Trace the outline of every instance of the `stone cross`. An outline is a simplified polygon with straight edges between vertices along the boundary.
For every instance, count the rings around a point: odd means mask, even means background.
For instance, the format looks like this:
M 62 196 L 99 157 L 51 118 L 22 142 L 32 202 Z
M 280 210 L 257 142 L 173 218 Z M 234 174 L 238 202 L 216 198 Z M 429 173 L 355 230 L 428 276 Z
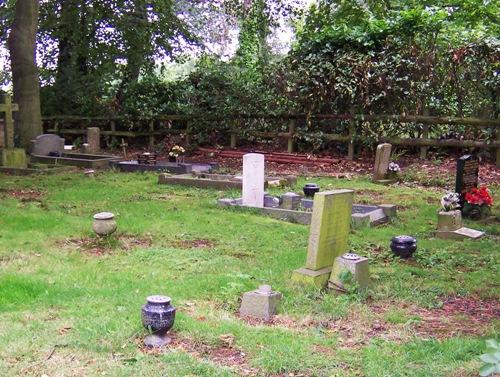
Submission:
M 384 143 L 377 146 L 375 162 L 374 170 L 373 175 L 373 180 L 376 181 L 385 180 L 390 160 L 392 145 L 388 143 Z
M 353 190 L 335 190 L 316 193 L 314 197 L 314 201 L 306 263 L 305 267 L 294 271 L 292 279 L 300 282 L 311 283 L 318 286 L 323 286 L 327 283 L 335 258 L 347 252 L 348 236 L 350 229 L 353 198 Z
M 4 130 L 5 144 L 5 148 L 14 148 L 14 126 L 13 117 L 12 113 L 19 110 L 17 104 L 12 103 L 10 95 L 5 94 L 4 97 L 4 103 L 0 105 L 0 114 L 4 112 Z
M 264 155 L 253 153 L 243 155 L 243 171 L 242 194 L 242 205 L 245 206 L 263 208 L 264 204 L 264 187 L 265 183 L 264 174 Z

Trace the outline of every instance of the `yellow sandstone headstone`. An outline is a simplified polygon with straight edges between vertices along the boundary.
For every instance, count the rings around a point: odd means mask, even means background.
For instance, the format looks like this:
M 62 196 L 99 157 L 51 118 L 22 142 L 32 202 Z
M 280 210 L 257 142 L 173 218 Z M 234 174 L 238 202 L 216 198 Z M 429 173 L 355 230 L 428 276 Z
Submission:
M 351 190 L 335 190 L 331 191 L 321 192 L 315 194 L 312 218 L 311 223 L 306 266 L 293 272 L 292 277 L 294 281 L 322 286 L 327 283 L 335 258 L 345 253 L 347 249 L 351 220 L 353 197 L 354 192 Z

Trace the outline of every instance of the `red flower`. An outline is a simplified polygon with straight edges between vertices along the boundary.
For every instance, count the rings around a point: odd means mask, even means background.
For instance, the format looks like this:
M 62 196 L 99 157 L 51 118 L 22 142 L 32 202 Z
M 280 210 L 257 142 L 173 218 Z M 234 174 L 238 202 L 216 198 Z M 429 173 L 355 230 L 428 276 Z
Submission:
M 469 204 L 476 205 L 483 205 L 492 206 L 493 202 L 493 200 L 486 186 L 481 186 L 483 187 L 475 188 L 471 189 L 470 191 L 465 194 L 465 199 Z

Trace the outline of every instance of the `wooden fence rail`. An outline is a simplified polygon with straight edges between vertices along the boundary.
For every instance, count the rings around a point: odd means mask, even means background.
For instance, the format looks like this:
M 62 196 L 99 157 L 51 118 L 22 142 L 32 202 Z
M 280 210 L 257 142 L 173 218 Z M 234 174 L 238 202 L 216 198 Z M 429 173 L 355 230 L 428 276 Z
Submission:
M 460 118 L 456 117 L 415 115 L 385 115 L 357 114 L 352 112 L 348 114 L 286 114 L 276 115 L 262 114 L 246 115 L 238 114 L 230 117 L 174 115 L 160 115 L 149 118 L 104 117 L 52 116 L 43 118 L 46 131 L 65 135 L 86 135 L 84 127 L 100 123 L 103 127 L 101 134 L 105 136 L 134 138 L 139 137 L 148 137 L 150 146 L 154 145 L 156 136 L 161 136 L 171 134 L 185 134 L 188 143 L 192 138 L 192 123 L 198 121 L 229 121 L 232 125 L 228 131 L 230 137 L 229 144 L 231 148 L 235 148 L 239 138 L 248 135 L 265 139 L 284 138 L 287 142 L 287 150 L 291 153 L 295 151 L 295 141 L 299 138 L 297 120 L 318 121 L 324 120 L 349 121 L 348 134 L 321 133 L 315 132 L 308 133 L 309 136 L 330 141 L 348 143 L 348 159 L 354 159 L 355 143 L 366 138 L 358 133 L 360 122 L 386 122 L 411 123 L 422 125 L 422 132 L 420 137 L 386 137 L 381 135 L 378 140 L 396 145 L 412 147 L 420 147 L 420 157 L 426 158 L 428 147 L 448 147 L 465 148 L 470 147 L 496 150 L 496 165 L 500 168 L 500 119 Z M 492 128 L 496 134 L 496 140 L 488 142 L 483 140 L 429 139 L 429 132 L 432 125 L 466 126 L 472 128 Z M 282 121 L 286 121 L 288 125 L 288 132 L 264 131 L 245 131 L 244 122 L 253 119 L 260 119 Z M 117 130 L 117 122 L 147 123 L 147 131 L 131 131 Z M 183 129 L 173 129 L 165 126 L 175 121 L 179 121 L 186 124 Z M 79 125 L 79 128 L 68 128 L 68 124 Z

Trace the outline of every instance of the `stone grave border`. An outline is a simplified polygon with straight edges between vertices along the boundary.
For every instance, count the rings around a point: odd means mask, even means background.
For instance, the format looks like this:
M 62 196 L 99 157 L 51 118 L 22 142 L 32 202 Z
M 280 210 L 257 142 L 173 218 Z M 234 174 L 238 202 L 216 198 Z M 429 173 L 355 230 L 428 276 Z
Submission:
M 373 205 L 353 204 L 351 219 L 352 228 L 357 229 L 367 227 L 374 227 L 389 222 L 397 216 L 397 207 L 391 204 Z M 222 207 L 234 207 L 253 210 L 277 219 L 299 224 L 306 225 L 311 224 L 312 212 L 297 210 L 293 210 L 274 207 L 266 207 L 260 208 L 243 206 L 241 197 L 240 199 L 218 199 L 217 204 Z M 307 208 L 312 206 L 313 199 L 301 199 L 302 205 Z
M 172 176 L 165 174 L 160 174 L 158 184 L 177 185 L 181 185 L 206 189 L 210 188 L 220 190 L 237 189 L 242 191 L 242 178 L 235 175 L 216 174 L 206 173 L 195 173 Z M 266 177 L 265 181 L 267 186 L 274 181 L 279 181 L 280 185 L 292 186 L 296 184 L 297 178 L 293 176 L 282 177 L 284 178 L 274 177 Z

